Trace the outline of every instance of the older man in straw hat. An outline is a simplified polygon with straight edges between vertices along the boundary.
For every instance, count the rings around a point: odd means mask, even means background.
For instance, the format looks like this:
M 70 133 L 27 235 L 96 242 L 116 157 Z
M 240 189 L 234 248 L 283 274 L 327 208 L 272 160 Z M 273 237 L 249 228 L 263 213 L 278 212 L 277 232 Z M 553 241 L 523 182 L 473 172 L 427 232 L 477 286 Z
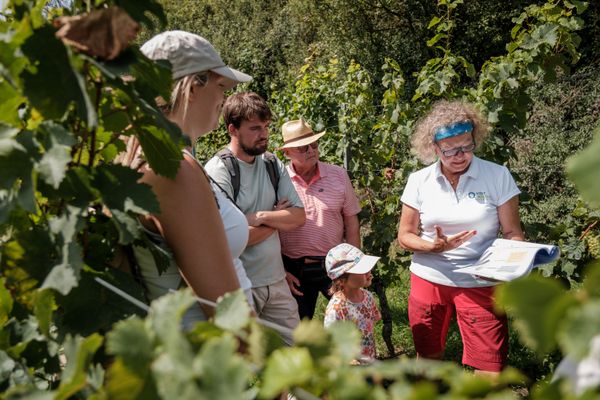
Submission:
M 327 276 L 324 265 L 324 258 L 330 249 L 344 241 L 360 248 L 360 240 L 358 214 L 360 210 L 358 200 L 346 171 L 341 167 L 324 163 L 319 161 L 318 139 L 326 132 L 316 133 L 306 121 L 300 119 L 283 123 L 282 130 L 284 143 L 281 149 L 290 161 L 286 168 L 294 186 L 305 207 L 306 221 L 304 225 L 293 230 L 279 232 L 286 275 L 290 289 L 298 304 L 300 318 L 313 318 L 316 302 L 319 292 L 329 299 L 328 291 L 331 281 Z

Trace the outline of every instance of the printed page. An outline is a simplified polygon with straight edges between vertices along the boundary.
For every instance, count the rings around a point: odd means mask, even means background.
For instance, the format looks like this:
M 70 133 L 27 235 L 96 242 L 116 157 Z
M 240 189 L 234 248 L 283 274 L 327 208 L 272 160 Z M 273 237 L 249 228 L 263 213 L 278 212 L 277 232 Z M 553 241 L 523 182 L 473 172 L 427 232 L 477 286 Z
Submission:
M 521 241 L 511 240 L 499 238 L 492 241 L 491 247 L 514 248 L 526 248 L 543 249 L 549 253 L 556 249 L 556 246 L 552 245 Z
M 473 265 L 468 267 L 455 270 L 454 272 L 465 273 L 497 281 L 509 281 L 528 274 L 535 266 L 551 262 L 557 259 L 560 254 L 560 249 L 556 246 L 520 241 L 515 241 L 503 239 L 496 239 L 488 249 L 486 249 L 478 261 Z
M 466 273 L 496 280 L 503 281 L 509 281 L 515 279 L 528 273 L 532 267 L 534 259 L 538 249 L 530 247 L 515 248 L 507 247 L 491 247 L 485 250 L 481 258 L 473 265 L 468 267 L 455 270 L 455 272 Z

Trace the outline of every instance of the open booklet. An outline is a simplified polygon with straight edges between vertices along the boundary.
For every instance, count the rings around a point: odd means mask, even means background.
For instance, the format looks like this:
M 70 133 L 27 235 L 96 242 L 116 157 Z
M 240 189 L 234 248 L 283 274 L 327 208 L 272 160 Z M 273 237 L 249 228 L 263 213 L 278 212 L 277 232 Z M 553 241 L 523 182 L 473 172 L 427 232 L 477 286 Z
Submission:
M 534 267 L 551 262 L 559 258 L 560 251 L 557 246 L 520 241 L 508 240 L 499 238 L 493 241 L 490 247 L 485 250 L 477 262 L 471 266 L 454 270 L 454 272 L 469 274 L 489 280 L 500 281 L 510 281 L 528 274 Z

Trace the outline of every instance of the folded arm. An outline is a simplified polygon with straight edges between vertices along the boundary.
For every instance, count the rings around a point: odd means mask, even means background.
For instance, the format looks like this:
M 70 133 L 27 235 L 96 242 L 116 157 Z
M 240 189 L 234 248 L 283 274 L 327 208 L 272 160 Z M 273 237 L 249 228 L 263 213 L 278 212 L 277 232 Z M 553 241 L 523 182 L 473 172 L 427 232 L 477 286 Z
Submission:
M 305 223 L 305 213 L 304 208 L 296 207 L 290 207 L 282 210 L 266 211 L 259 211 L 246 215 L 250 226 L 259 226 L 263 225 L 277 230 L 288 231 L 301 226 Z
M 248 241 L 247 246 L 251 246 L 263 241 L 272 235 L 275 231 L 275 229 L 264 225 L 259 226 L 249 226 L 249 237 Z

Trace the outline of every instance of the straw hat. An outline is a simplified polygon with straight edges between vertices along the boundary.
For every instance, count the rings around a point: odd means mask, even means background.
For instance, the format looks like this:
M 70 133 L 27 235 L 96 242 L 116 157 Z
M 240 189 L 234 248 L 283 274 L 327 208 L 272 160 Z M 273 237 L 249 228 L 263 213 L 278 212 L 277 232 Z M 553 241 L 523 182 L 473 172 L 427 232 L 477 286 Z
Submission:
M 282 128 L 282 132 L 284 144 L 279 149 L 298 147 L 310 144 L 316 141 L 326 133 L 326 131 L 315 133 L 309 124 L 301 118 L 302 119 L 289 121 L 283 124 Z

